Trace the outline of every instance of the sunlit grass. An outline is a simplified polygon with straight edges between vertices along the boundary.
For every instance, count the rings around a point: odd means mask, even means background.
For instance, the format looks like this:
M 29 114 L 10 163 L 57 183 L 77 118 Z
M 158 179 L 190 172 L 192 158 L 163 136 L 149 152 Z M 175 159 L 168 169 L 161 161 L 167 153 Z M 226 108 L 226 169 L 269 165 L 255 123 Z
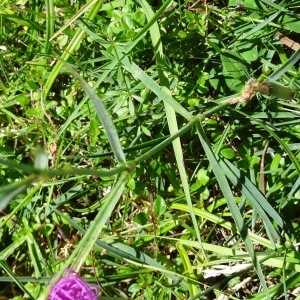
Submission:
M 298 251 L 299 185 L 299 65 L 300 51 L 297 47 L 300 33 L 299 20 L 300 2 L 245 1 L 191 2 L 157 1 L 98 1 L 65 3 L 49 0 L 40 4 L 33 2 L 0 4 L 1 21 L 0 50 L 1 85 L 0 106 L 0 164 L 1 168 L 0 207 L 2 214 L 0 221 L 0 296 L 12 299 L 46 299 L 52 284 L 56 283 L 67 268 L 74 268 L 87 282 L 99 285 L 101 299 L 217 299 L 223 295 L 227 299 L 292 299 L 296 297 L 300 268 Z

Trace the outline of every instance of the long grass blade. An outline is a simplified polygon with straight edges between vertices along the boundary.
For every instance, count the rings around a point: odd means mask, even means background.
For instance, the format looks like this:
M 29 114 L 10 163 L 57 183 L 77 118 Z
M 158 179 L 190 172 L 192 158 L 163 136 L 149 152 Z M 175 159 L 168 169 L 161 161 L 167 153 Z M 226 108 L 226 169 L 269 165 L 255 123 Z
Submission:
M 91 87 L 88 84 L 69 64 L 64 62 L 64 64 L 70 72 L 80 83 L 85 91 L 88 95 L 92 101 L 94 105 L 99 118 L 105 130 L 112 149 L 115 154 L 116 158 L 119 163 L 125 163 L 126 161 L 125 155 L 121 146 L 117 131 L 112 120 L 105 107 L 101 100 Z
M 224 172 L 218 162 L 209 144 L 209 142 L 203 129 L 200 123 L 197 127 L 198 128 L 199 136 L 202 146 L 209 160 L 212 167 L 214 173 L 217 179 L 221 189 L 226 199 L 233 218 L 239 232 L 252 259 L 253 263 L 266 295 L 267 299 L 270 299 L 267 285 L 260 265 L 257 259 L 256 253 L 255 253 L 252 242 L 248 234 L 247 228 L 243 218 L 236 204 L 231 190 L 226 179 Z

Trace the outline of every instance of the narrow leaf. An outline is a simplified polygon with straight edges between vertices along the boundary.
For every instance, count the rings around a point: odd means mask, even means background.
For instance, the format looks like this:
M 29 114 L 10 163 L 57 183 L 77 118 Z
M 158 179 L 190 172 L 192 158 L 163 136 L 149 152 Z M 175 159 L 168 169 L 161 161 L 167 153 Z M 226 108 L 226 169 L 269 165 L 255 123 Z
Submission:
M 118 162 L 125 163 L 126 161 L 125 155 L 122 149 L 118 136 L 116 129 L 104 105 L 101 100 L 98 96 L 84 79 L 67 63 L 63 61 L 63 63 L 70 72 L 80 83 L 82 87 L 88 95 L 92 101 L 94 105 L 97 112 L 99 118 L 103 126 L 106 131 L 108 139 L 118 161 Z

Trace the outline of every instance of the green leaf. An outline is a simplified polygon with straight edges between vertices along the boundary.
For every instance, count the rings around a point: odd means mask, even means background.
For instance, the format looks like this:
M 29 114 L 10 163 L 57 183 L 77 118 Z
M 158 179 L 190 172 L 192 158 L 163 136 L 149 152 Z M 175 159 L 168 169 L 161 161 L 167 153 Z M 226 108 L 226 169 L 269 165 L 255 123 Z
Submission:
M 234 92 L 239 92 L 242 88 L 244 84 L 244 80 L 242 80 L 245 76 L 245 68 L 243 64 L 242 65 L 243 58 L 239 56 L 235 53 L 231 51 L 227 51 L 226 54 L 221 55 L 221 58 L 223 66 L 223 75 L 224 75 L 227 86 Z
M 138 293 L 136 292 L 140 291 L 141 287 L 139 284 L 135 283 L 131 285 L 130 285 L 128 289 L 129 292 L 132 293 Z
M 141 128 L 145 135 L 149 136 L 150 138 L 151 136 L 152 135 L 150 130 L 145 126 L 141 125 Z
M 288 14 L 284 14 L 283 17 L 282 24 L 283 24 L 285 29 L 298 33 L 300 33 L 299 16 Z M 299 40 L 298 41 L 299 43 Z
M 30 101 L 29 97 L 28 97 L 24 95 L 20 95 L 16 97 L 15 100 L 21 104 L 19 105 L 25 106 L 29 104 L 30 102 Z
M 203 169 L 201 169 L 197 172 L 196 176 L 197 178 L 197 183 L 201 186 L 206 186 L 206 185 L 208 182 L 210 178 L 209 177 L 207 174 L 207 170 Z
M 224 158 L 229 159 L 233 159 L 235 157 L 235 153 L 233 149 L 231 148 L 224 148 L 226 149 L 222 149 L 220 152 L 220 153 Z
M 154 202 L 154 212 L 155 216 L 161 216 L 166 212 L 166 208 L 167 208 L 165 200 L 160 196 L 157 196 Z
M 252 45 L 254 44 L 249 44 L 248 43 L 249 47 L 248 49 L 243 49 L 240 51 L 240 55 L 245 59 L 245 61 L 249 62 L 256 61 L 258 58 L 258 53 L 257 46 Z
M 236 78 L 240 78 L 245 76 L 243 61 L 244 61 L 243 58 L 236 53 L 231 51 L 226 51 L 226 53 L 222 55 L 221 56 L 223 67 L 224 72 L 232 77 Z
M 12 200 L 19 194 L 24 191 L 33 184 L 36 179 L 37 178 L 33 175 L 18 181 L 17 181 L 11 184 L 1 187 L 0 188 L 0 211 L 3 211 L 9 203 Z
M 251 0 L 229 0 L 228 5 L 229 6 L 240 6 L 251 9 L 258 9 L 257 4 L 256 6 L 255 1 Z
M 186 31 L 182 30 L 179 30 L 178 32 L 178 36 L 183 39 L 186 38 L 187 34 Z
M 153 298 L 153 290 L 149 287 L 147 286 L 145 290 L 144 295 L 146 299 L 147 300 L 152 300 Z
M 142 226 L 147 224 L 148 220 L 149 220 L 149 216 L 148 214 L 144 212 L 142 212 L 138 213 L 134 218 L 134 221 L 138 224 L 142 225 Z
M 43 114 L 44 115 L 42 110 L 41 107 L 37 107 L 39 108 L 30 108 L 27 110 L 26 111 L 26 115 L 29 116 L 34 116 L 40 119 L 43 118 Z

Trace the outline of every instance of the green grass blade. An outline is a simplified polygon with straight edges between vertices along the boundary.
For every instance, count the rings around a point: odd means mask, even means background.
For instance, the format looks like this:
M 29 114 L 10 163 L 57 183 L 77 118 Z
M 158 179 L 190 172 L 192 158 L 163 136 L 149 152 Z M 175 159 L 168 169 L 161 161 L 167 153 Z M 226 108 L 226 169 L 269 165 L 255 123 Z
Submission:
M 13 281 L 26 295 L 32 299 L 34 299 L 33 295 L 28 291 L 23 284 L 19 281 L 17 276 L 12 272 L 10 267 L 8 266 L 7 262 L 0 260 L 0 265 L 2 269 L 6 272 Z
M 138 157 L 134 161 L 137 165 L 153 156 L 156 153 L 163 149 L 168 145 L 174 141 L 176 139 L 181 136 L 188 131 L 192 129 L 193 125 L 194 126 L 203 119 L 203 115 L 199 115 L 199 116 L 194 117 L 190 122 L 177 131 L 172 134 L 172 135 L 168 137 L 162 142 L 155 146 L 151 149 Z
M 296 287 L 299 283 L 300 279 L 300 273 L 298 272 L 293 272 L 286 281 L 285 283 L 287 289 L 291 289 Z M 282 294 L 284 290 L 284 284 L 282 283 L 281 283 L 274 286 L 269 289 L 270 297 L 272 297 L 272 299 L 278 295 Z M 262 292 L 259 293 L 252 297 L 248 297 L 245 299 L 258 300 L 264 300 L 265 298 L 265 294 Z
M 130 61 L 126 55 L 125 55 L 121 52 L 117 50 L 116 49 L 117 54 L 125 69 L 132 74 L 133 77 L 137 80 L 141 81 L 154 93 L 161 99 L 170 105 L 175 111 L 183 116 L 187 119 L 190 120 L 193 116 L 182 106 L 171 96 L 171 92 L 168 88 L 159 86 L 152 78 L 148 75 L 138 66 L 133 62 L 130 62 Z
M 177 249 L 181 258 L 185 270 L 184 274 L 188 276 L 192 279 L 196 280 L 196 276 L 195 276 L 194 272 L 190 259 L 186 250 L 182 244 L 178 243 L 177 242 L 176 247 Z M 192 297 L 193 297 L 199 293 L 199 290 L 196 285 L 192 282 L 188 283 L 189 292 L 189 296 Z
M 54 33 L 55 20 L 54 5 L 53 0 L 47 0 L 45 1 L 46 9 L 46 29 L 45 38 L 46 42 L 45 49 L 45 54 L 48 54 L 50 50 L 52 44 L 50 40 Z
M 11 184 L 1 187 L 0 188 L 0 211 L 4 210 L 11 200 L 12 200 L 20 193 L 24 191 L 34 183 L 36 179 L 36 175 L 32 175 L 19 181 L 17 181 Z
M 243 218 L 236 204 L 232 193 L 224 173 L 215 156 L 210 146 L 210 144 L 202 127 L 200 123 L 197 127 L 198 128 L 199 136 L 202 146 L 209 160 L 215 175 L 222 191 L 226 199 L 233 218 L 239 232 L 252 259 L 253 263 L 266 295 L 267 299 L 270 299 L 268 289 L 263 272 L 259 263 L 250 238 Z
M 119 138 L 116 129 L 112 120 L 100 98 L 98 96 L 85 80 L 68 64 L 64 63 L 66 67 L 71 73 L 80 83 L 82 87 L 88 95 L 92 101 L 94 105 L 99 118 L 106 132 L 109 141 L 113 151 L 119 163 L 125 163 L 126 161 L 125 155 L 121 146 Z
M 44 86 L 41 97 L 42 100 L 46 100 L 48 94 L 53 84 L 63 65 L 62 61 L 67 61 L 68 59 L 80 45 L 84 37 L 85 33 L 82 29 L 81 29 L 77 31 L 64 52 L 61 56 L 59 61 L 57 61 L 57 62 L 49 76 Z M 99 0 L 93 0 L 89 3 L 93 5 L 86 18 L 90 20 L 94 18 L 98 12 L 102 4 L 103 0 L 97 1 Z
M 177 282 L 185 288 L 187 287 L 185 282 L 181 282 L 179 278 L 175 275 L 169 272 L 164 272 L 164 270 L 167 271 L 167 269 L 158 262 L 146 254 L 128 245 L 118 242 L 112 241 L 111 245 L 107 243 L 98 239 L 96 242 L 97 245 L 111 253 L 117 256 L 121 259 L 124 259 L 142 264 L 146 264 L 162 270 L 162 272 L 168 277 L 172 279 L 175 283 Z M 84 236 L 86 234 L 86 230 L 79 226 L 76 222 L 69 218 L 54 207 L 50 208 L 63 218 Z
M 235 233 L 237 232 L 235 226 L 231 223 L 220 217 L 216 215 L 206 211 L 203 209 L 194 208 L 194 211 L 196 215 L 206 220 L 208 220 L 215 224 L 216 224 Z M 274 249 L 273 243 L 270 242 L 269 239 L 264 238 L 251 232 L 247 233 L 253 241 L 269 249 L 275 250 Z M 189 208 L 186 204 L 172 203 L 170 207 L 172 209 L 174 209 L 182 211 L 189 212 Z M 278 250 L 281 246 L 277 244 L 277 248 Z M 205 248 L 207 250 L 208 250 L 206 246 Z M 199 245 L 196 246 L 199 248 Z M 236 251 L 234 250 L 229 250 L 232 251 Z
M 252 35 L 261 30 L 265 27 L 276 18 L 278 17 L 281 12 L 282 11 L 277 11 L 277 12 L 271 15 L 268 19 L 264 21 L 260 24 L 256 26 L 248 32 L 247 33 L 243 33 L 238 39 L 239 40 L 245 39 L 251 35 Z
M 184 165 L 184 161 L 183 152 L 180 140 L 179 138 L 173 141 L 173 147 L 180 176 L 186 199 L 187 202 L 190 209 L 191 218 L 193 223 L 197 238 L 201 246 L 201 237 L 197 220 L 194 213 L 193 209 L 193 205 L 190 193 L 190 187 L 188 181 L 187 174 Z M 154 51 L 158 67 L 158 71 L 160 82 L 162 86 L 162 90 L 171 98 L 170 85 L 168 80 L 167 75 L 165 75 L 164 69 L 167 69 L 163 52 L 163 49 L 161 41 L 160 32 L 157 22 L 154 22 L 152 27 L 150 29 L 150 33 L 152 44 Z M 174 100 L 169 102 L 164 98 L 160 98 L 164 101 L 169 130 L 171 135 L 175 135 L 178 130 L 178 126 L 175 112 L 177 104 Z M 154 14 L 150 6 L 146 1 L 142 0 L 138 1 L 144 10 L 149 22 L 154 19 Z M 190 120 L 190 115 L 180 107 L 178 107 L 179 111 Z M 202 247 L 202 256 L 205 257 L 205 253 Z M 191 292 L 195 292 L 194 289 L 196 287 L 192 287 Z
M 92 18 L 95 11 L 96 6 L 98 11 L 102 5 L 103 1 L 101 0 L 91 0 L 80 8 L 80 10 L 65 23 L 53 36 L 51 36 L 51 40 L 52 40 L 62 33 L 66 28 L 70 26 L 78 19 L 84 14 L 88 11 L 91 10 L 87 17 L 87 19 L 91 19 Z M 96 14 L 98 12 L 97 10 Z
M 280 240 L 280 236 L 279 236 L 267 215 L 267 214 L 276 221 L 278 225 L 282 228 L 283 226 L 283 220 L 268 202 L 265 198 L 249 179 L 243 174 L 232 164 L 227 160 L 220 160 L 220 165 L 224 171 L 224 172 L 229 179 L 251 203 L 261 217 L 267 227 L 270 231 L 273 236 L 278 240 Z M 275 243 L 274 246 L 275 249 Z
M 155 14 L 151 13 L 151 16 L 147 15 L 146 14 L 148 21 L 147 23 L 143 28 L 134 38 L 132 43 L 129 44 L 131 45 L 125 46 L 125 49 L 126 53 L 130 52 L 149 30 L 157 21 L 162 15 L 169 5 L 173 0 L 166 0 Z M 144 1 L 137 0 L 142 7 L 144 2 Z M 159 45 L 155 46 L 158 47 Z
M 113 210 L 118 202 L 120 197 L 122 194 L 126 180 L 130 173 L 125 172 L 121 174 L 116 183 L 107 197 L 105 202 L 97 214 L 86 233 L 67 260 L 64 265 L 58 273 L 53 277 L 52 284 L 55 284 L 60 278 L 65 270 L 70 266 L 78 271 L 81 265 L 82 265 L 92 249 L 98 237 L 101 232 L 104 225 L 111 215 Z M 44 292 L 39 298 L 39 300 L 46 300 L 52 286 L 48 286 Z
M 267 77 L 273 81 L 277 81 L 281 76 L 290 70 L 292 66 L 293 66 L 299 61 L 300 57 L 300 49 L 292 55 L 287 61 L 274 72 L 270 75 Z
M 78 104 L 77 104 L 71 115 L 68 118 L 59 131 L 56 137 L 57 140 L 66 130 L 72 121 L 76 119 L 82 112 L 81 111 L 82 106 L 87 102 L 89 98 L 88 95 Z M 114 68 L 117 64 L 117 60 L 116 59 L 113 61 L 108 65 L 106 67 L 103 71 L 101 75 L 97 80 L 97 81 L 92 88 L 94 90 L 96 90 L 100 85 L 103 81 Z

